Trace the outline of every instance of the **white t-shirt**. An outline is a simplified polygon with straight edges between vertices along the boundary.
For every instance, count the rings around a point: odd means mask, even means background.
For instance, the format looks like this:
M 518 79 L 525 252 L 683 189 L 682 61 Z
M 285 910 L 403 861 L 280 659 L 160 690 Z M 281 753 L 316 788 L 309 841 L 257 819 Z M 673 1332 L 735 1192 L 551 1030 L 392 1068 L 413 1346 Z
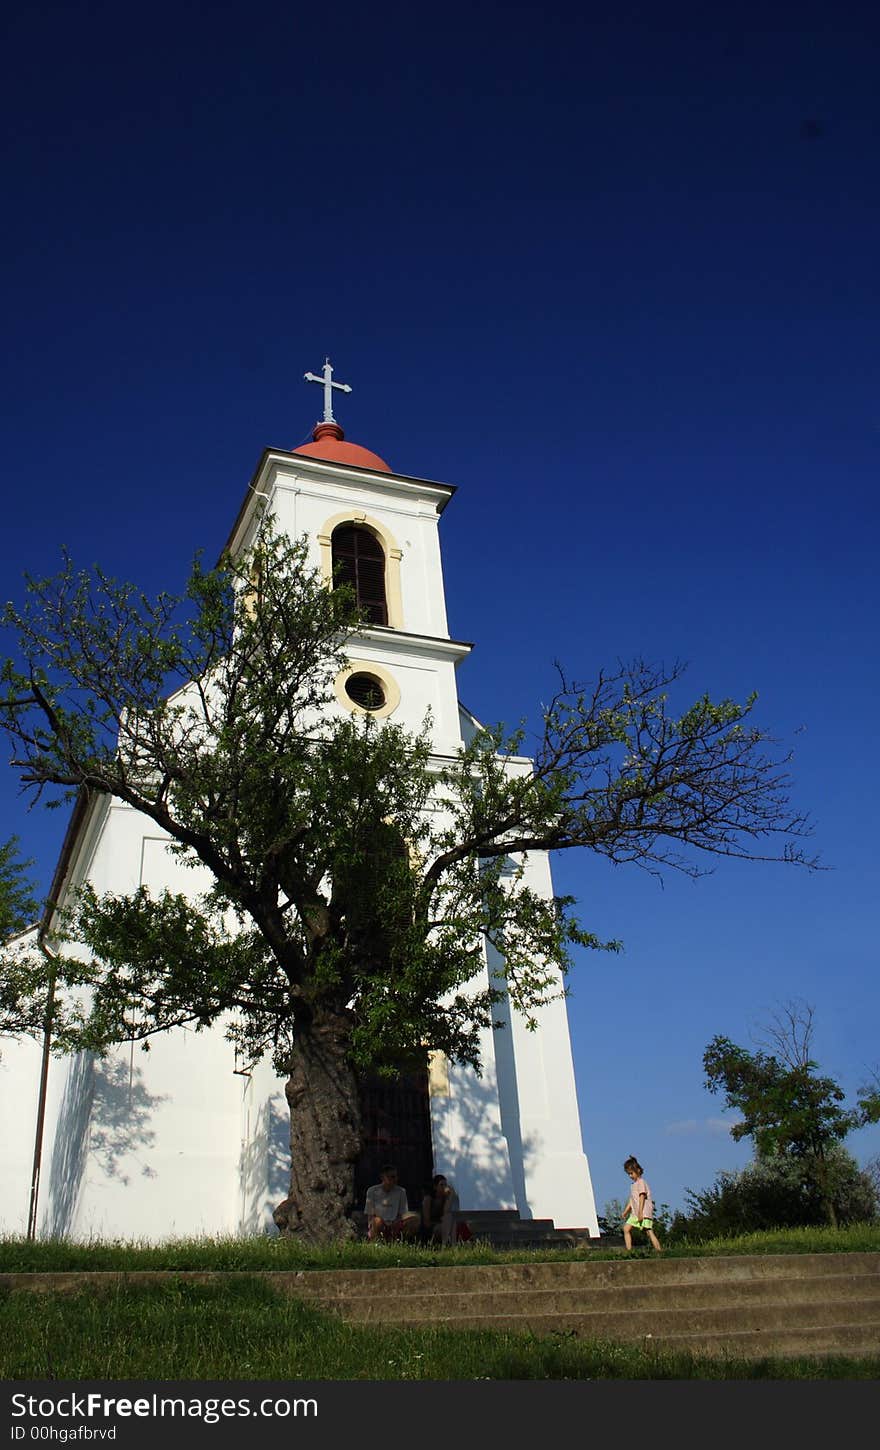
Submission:
M 392 1223 L 408 1212 L 408 1202 L 405 1189 L 398 1184 L 386 1190 L 381 1183 L 369 1188 L 366 1193 L 365 1210 L 368 1217 L 380 1217 L 383 1221 Z

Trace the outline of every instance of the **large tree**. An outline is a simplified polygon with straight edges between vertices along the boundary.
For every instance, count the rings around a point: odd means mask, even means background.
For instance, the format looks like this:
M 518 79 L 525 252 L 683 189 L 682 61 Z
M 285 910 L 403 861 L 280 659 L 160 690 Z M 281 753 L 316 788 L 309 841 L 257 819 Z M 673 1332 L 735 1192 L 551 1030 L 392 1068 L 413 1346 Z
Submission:
M 719 1035 L 708 1044 L 703 1058 L 707 1088 L 713 1093 L 724 1093 L 726 1107 L 737 1110 L 744 1116 L 729 1129 L 734 1140 L 751 1137 L 759 1160 L 787 1159 L 796 1164 L 800 1174 L 810 1178 L 817 1188 L 830 1225 L 837 1226 L 835 1202 L 835 1165 L 841 1161 L 834 1150 L 853 1130 L 880 1120 L 880 1085 L 875 1081 L 859 1090 L 854 1107 L 844 1108 L 845 1092 L 833 1078 L 821 1075 L 812 1054 L 814 1015 L 811 1005 L 794 1001 L 781 1008 L 763 1030 L 765 1042 L 754 1053 Z
M 98 1049 L 186 1024 L 199 1028 L 221 1021 L 239 1049 L 253 1059 L 269 1051 L 285 1080 L 291 1119 L 291 1192 L 275 1216 L 282 1229 L 316 1239 L 348 1236 L 360 1135 L 357 1075 L 368 1067 L 391 1071 L 410 1054 L 432 1049 L 478 1067 L 480 1036 L 503 996 L 534 1025 L 537 1008 L 555 992 L 574 945 L 605 946 L 576 922 L 569 898 L 544 899 L 529 888 L 523 864 L 529 852 L 581 848 L 658 872 L 667 867 L 699 875 L 699 854 L 813 864 L 800 844 L 808 825 L 789 805 L 786 759 L 752 718 L 754 703 L 699 699 L 679 717 L 669 707 L 681 668 L 621 667 L 585 688 L 560 675 L 527 769 L 522 765 L 523 733 L 481 728 L 453 761 L 431 758 L 429 720 L 420 733 L 340 712 L 331 686 L 360 622 L 348 588 L 329 589 L 306 563 L 306 544 L 273 534 L 267 524 L 250 550 L 207 571 L 196 562 L 184 595 L 150 601 L 132 587 L 66 566 L 52 579 L 29 582 L 27 602 L 4 613 L 18 637 L 17 655 L 4 666 L 0 712 L 24 786 L 51 805 L 84 791 L 109 794 L 141 811 L 167 833 L 174 850 L 210 869 L 212 888 L 198 899 L 170 893 L 99 897 L 85 889 L 65 930 L 90 951 L 88 1008 L 58 1007 L 61 1042 Z M 483 938 L 498 948 L 504 975 L 485 974 Z

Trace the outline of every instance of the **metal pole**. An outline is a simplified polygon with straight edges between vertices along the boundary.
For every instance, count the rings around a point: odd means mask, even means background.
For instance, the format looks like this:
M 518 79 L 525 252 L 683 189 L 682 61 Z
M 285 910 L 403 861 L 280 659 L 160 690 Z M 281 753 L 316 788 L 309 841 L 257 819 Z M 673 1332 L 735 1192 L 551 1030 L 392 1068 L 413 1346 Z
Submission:
M 56 976 L 53 970 L 50 976 L 48 995 L 45 1015 L 41 1071 L 33 1161 L 27 1235 L 28 1241 L 35 1238 L 44 1129 L 51 1041 L 51 1033 L 55 1001 Z M 55 959 L 42 938 L 38 938 L 40 948 L 50 960 Z

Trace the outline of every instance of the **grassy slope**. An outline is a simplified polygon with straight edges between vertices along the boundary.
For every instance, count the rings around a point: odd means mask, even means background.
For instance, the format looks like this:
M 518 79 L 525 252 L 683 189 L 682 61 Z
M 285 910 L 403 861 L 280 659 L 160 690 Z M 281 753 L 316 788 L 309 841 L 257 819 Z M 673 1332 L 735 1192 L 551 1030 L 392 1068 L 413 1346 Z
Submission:
M 474 1331 L 363 1328 L 348 1325 L 301 1302 L 277 1295 L 263 1280 L 244 1280 L 217 1286 L 194 1285 L 171 1277 L 163 1285 L 138 1288 L 119 1285 L 64 1294 L 0 1293 L 0 1376 L 4 1379 L 290 1380 L 637 1379 L 877 1379 L 880 1357 L 871 1360 L 775 1361 L 745 1362 L 700 1360 L 684 1355 L 648 1354 L 631 1345 L 579 1341 L 568 1337 Z
M 479 1245 L 434 1252 L 383 1245 L 354 1245 L 313 1251 L 282 1240 L 191 1240 L 159 1245 L 0 1240 L 0 1270 L 26 1272 L 80 1269 L 164 1269 L 172 1271 L 166 1284 L 138 1287 L 118 1283 L 65 1294 L 0 1291 L 0 1377 L 7 1379 L 292 1380 L 511 1379 L 872 1379 L 880 1375 L 880 1358 L 749 1362 L 697 1360 L 685 1355 L 647 1354 L 633 1346 L 579 1341 L 568 1337 L 442 1330 L 376 1330 L 346 1325 L 312 1307 L 276 1294 L 266 1280 L 235 1280 L 201 1287 L 175 1278 L 174 1269 L 243 1269 L 420 1266 L 543 1258 L 619 1257 L 619 1250 L 500 1253 Z M 760 1235 L 671 1250 L 670 1255 L 880 1250 L 880 1226 L 839 1231 L 810 1230 Z

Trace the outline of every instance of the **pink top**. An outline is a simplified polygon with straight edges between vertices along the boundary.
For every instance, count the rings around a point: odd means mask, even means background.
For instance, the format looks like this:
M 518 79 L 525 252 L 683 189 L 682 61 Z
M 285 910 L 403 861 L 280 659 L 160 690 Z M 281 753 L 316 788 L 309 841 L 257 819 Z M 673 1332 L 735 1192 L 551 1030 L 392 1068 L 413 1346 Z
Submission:
M 653 1202 L 649 1186 L 643 1177 L 638 1177 L 632 1184 L 629 1202 L 629 1209 L 634 1216 L 645 1219 L 653 1219 Z M 640 1211 L 640 1196 L 643 1192 L 646 1196 L 643 1206 Z

